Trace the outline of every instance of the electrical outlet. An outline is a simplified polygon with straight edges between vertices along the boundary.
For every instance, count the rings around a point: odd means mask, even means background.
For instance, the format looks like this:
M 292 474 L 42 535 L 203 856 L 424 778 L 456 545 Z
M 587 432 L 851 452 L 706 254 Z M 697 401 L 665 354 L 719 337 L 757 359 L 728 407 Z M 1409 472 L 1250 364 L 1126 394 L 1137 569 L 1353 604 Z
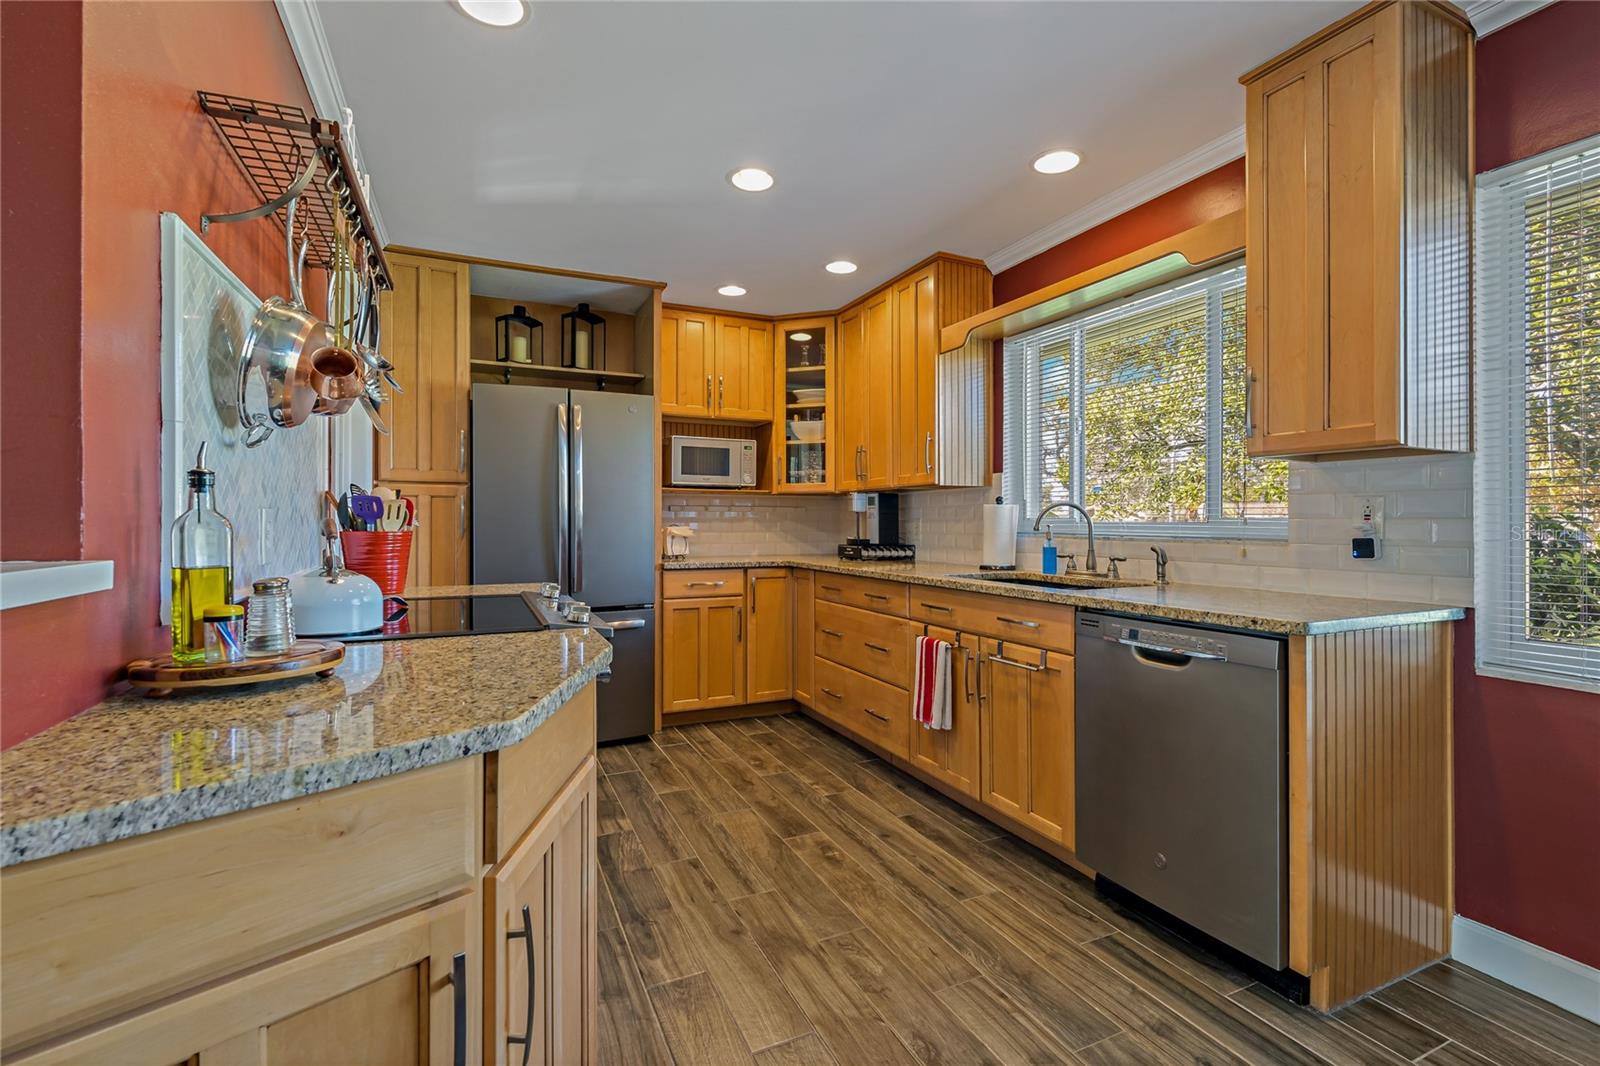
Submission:
M 1362 535 L 1373 537 L 1382 537 L 1384 533 L 1384 496 L 1362 496 L 1356 499 L 1356 525 Z

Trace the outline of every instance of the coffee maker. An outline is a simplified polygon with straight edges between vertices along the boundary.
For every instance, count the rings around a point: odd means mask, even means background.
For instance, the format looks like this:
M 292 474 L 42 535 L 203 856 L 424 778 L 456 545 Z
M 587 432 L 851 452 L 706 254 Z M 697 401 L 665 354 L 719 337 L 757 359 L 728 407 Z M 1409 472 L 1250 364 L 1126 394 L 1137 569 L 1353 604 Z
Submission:
M 856 522 L 856 534 L 838 547 L 838 556 L 843 559 L 881 561 L 915 561 L 915 546 L 900 542 L 899 494 L 895 493 L 851 493 L 851 507 Z

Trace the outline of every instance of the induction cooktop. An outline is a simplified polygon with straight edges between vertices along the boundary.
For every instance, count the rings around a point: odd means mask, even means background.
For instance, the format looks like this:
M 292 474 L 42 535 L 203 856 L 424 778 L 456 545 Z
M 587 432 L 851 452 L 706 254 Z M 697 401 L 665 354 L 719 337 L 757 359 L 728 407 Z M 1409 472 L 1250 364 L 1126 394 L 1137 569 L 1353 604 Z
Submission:
M 535 631 L 546 628 L 525 598 L 517 594 L 476 594 L 472 595 L 404 599 L 392 598 L 384 602 L 384 623 L 381 629 L 337 637 L 346 643 L 372 641 Z

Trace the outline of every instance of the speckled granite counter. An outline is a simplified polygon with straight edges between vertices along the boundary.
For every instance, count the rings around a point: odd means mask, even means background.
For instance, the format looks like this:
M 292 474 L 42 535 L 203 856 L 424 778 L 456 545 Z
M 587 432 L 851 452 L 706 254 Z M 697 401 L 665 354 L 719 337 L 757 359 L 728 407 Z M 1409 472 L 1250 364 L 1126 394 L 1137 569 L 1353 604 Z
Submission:
M 1174 584 L 1164 587 L 1096 582 L 1103 587 L 1045 590 L 971 578 L 978 568 L 974 565 L 929 562 L 899 563 L 851 562 L 823 554 L 741 559 L 687 559 L 662 562 L 665 570 L 723 569 L 753 567 L 799 567 L 817 571 L 859 575 L 983 593 L 1232 628 L 1287 635 L 1309 635 L 1460 619 L 1464 614 L 1462 608 L 1413 603 L 1311 595 L 1253 589 Z M 1050 577 L 1018 571 L 1011 575 L 1050 582 Z M 1095 581 L 1080 574 L 1074 579 Z
M 611 645 L 591 630 L 577 630 L 454 637 L 351 645 L 333 677 L 163 699 L 118 695 L 0 754 L 0 867 L 25 862 L 495 750 L 523 740 L 611 663 Z M 517 587 L 472 589 L 477 592 L 520 591 Z M 441 596 L 464 590 L 418 590 Z

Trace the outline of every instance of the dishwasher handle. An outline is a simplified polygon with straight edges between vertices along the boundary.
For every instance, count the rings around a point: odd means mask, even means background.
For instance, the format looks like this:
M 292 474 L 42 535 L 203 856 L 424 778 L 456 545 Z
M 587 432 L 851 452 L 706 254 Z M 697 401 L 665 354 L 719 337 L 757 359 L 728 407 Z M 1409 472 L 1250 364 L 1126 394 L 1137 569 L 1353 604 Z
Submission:
M 1176 668 L 1184 667 L 1192 660 L 1228 662 L 1226 655 L 1189 650 L 1127 638 L 1115 638 L 1116 642 L 1134 650 L 1136 659 L 1149 665 Z M 1159 655 L 1172 657 L 1173 662 L 1153 661 L 1137 653 L 1141 652 L 1154 653 Z

